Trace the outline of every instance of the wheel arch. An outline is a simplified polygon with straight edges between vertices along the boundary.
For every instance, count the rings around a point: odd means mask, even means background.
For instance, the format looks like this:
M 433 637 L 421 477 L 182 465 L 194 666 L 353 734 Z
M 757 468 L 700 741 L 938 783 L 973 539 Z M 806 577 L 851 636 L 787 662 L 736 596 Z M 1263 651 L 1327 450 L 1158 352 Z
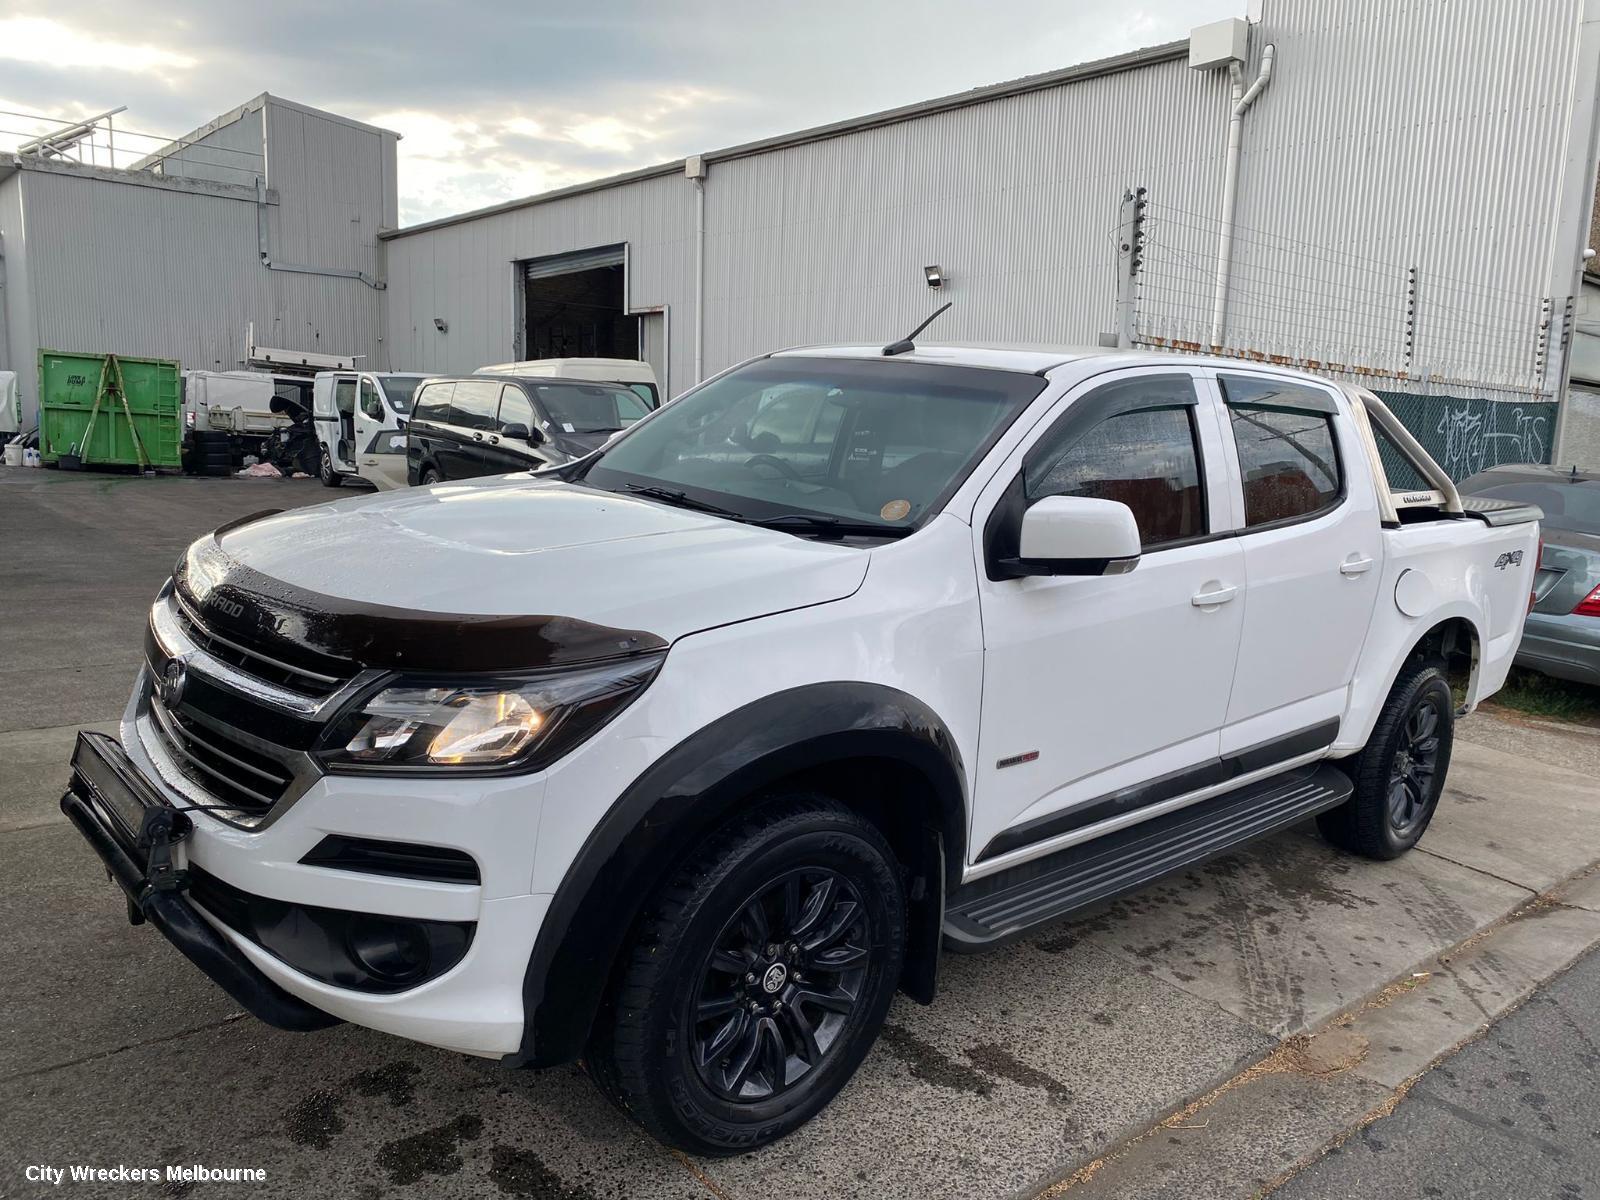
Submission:
M 1384 661 L 1382 673 L 1370 673 L 1364 680 L 1359 674 L 1353 686 L 1347 715 L 1336 749 L 1350 754 L 1360 749 L 1370 737 L 1383 703 L 1407 663 L 1421 656 L 1443 659 L 1452 688 L 1463 688 L 1466 702 L 1458 707 L 1458 714 L 1475 708 L 1481 675 L 1484 640 L 1478 614 L 1465 604 L 1447 605 L 1412 624 L 1397 641 L 1397 647 Z
M 966 850 L 966 776 L 959 749 L 946 724 L 919 699 L 884 685 L 827 682 L 779 692 L 723 716 L 662 755 L 629 786 L 591 832 L 557 889 L 536 940 L 524 979 L 525 1026 L 522 1047 L 506 1059 L 514 1066 L 548 1066 L 580 1056 L 618 959 L 649 895 L 705 835 L 778 787 L 824 791 L 869 817 L 882 830 L 908 872 L 908 946 L 901 988 L 926 1003 L 935 985 L 945 892 L 959 877 Z

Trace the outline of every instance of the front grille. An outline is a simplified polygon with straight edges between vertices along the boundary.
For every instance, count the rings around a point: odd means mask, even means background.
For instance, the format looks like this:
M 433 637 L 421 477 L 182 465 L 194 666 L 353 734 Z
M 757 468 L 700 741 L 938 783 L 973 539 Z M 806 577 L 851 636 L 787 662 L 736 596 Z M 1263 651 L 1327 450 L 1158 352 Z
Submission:
M 223 804 L 250 816 L 264 816 L 287 792 L 293 780 L 292 772 L 282 763 L 257 752 L 224 733 L 183 714 L 168 710 L 153 693 L 148 700 L 151 724 L 170 758 L 196 786 Z
M 310 698 L 323 699 L 343 688 L 356 673 L 352 666 L 340 673 L 340 664 L 330 660 L 325 663 L 319 655 L 316 668 L 306 663 L 293 663 L 250 646 L 236 637 L 223 636 L 207 626 L 174 591 L 172 598 L 172 613 L 183 633 L 198 647 L 214 658 L 254 677 Z

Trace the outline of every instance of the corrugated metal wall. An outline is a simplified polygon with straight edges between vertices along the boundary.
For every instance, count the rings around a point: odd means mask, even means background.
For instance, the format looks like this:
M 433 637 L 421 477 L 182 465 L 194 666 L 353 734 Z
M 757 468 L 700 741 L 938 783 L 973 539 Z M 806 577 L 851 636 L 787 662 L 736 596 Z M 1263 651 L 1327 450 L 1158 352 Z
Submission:
M 196 179 L 239 185 L 249 185 L 258 177 L 264 178 L 266 173 L 262 110 L 258 107 L 241 111 L 238 118 L 200 137 L 189 139 L 192 143 L 162 157 L 156 170 L 169 177 Z
M 1411 374 L 1412 381 L 1384 378 L 1389 391 L 1528 398 L 1559 379 L 1559 329 L 1540 360 L 1540 326 L 1559 266 L 1564 164 L 1575 113 L 1575 59 L 1583 0 L 1510 5 L 1495 0 L 1266 0 L 1264 22 L 1252 30 L 1253 55 L 1276 44 L 1275 79 L 1246 119 L 1228 347 Z M 1116 210 L 1125 184 L 1149 188 L 1151 238 L 1139 308 L 1144 335 L 1208 343 L 1229 95 L 1226 71 L 1195 72 L 1180 58 L 740 157 L 712 158 L 706 189 L 705 373 L 774 347 L 834 340 L 887 340 L 911 327 L 941 299 L 956 303 L 929 336 L 955 340 L 1086 343 L 1113 326 Z M 391 240 L 390 353 L 395 366 L 457 371 L 509 356 L 515 338 L 510 262 L 615 240 L 629 243 L 635 302 L 673 306 L 673 392 L 688 384 L 693 334 L 693 184 L 675 176 L 634 181 Z M 921 269 L 938 262 L 954 282 L 932 297 Z M 433 317 L 448 320 L 449 334 L 433 333 Z
M 938 263 L 953 281 L 936 299 L 955 302 L 931 335 L 943 339 L 1081 343 L 1112 327 L 1114 232 L 1121 191 L 1135 180 L 1214 205 L 1220 187 L 1215 114 L 1224 97 L 1220 80 L 1171 61 L 713 166 L 707 185 L 707 363 L 709 370 L 773 346 L 843 339 L 893 340 L 918 322 L 933 306 L 922 268 Z
M 378 231 L 393 227 L 397 220 L 397 197 L 391 188 L 383 186 L 385 156 L 393 161 L 396 138 L 270 99 L 266 108 L 268 184 L 279 192 L 280 203 L 270 215 L 270 246 L 274 261 L 354 269 L 375 277 L 380 276 Z
M 626 242 L 629 302 L 634 309 L 670 305 L 671 369 L 677 391 L 688 385 L 693 354 L 694 204 L 692 184 L 675 174 L 493 215 L 388 242 L 387 365 L 393 369 L 462 372 L 513 357 L 517 339 L 517 261 L 564 252 Z M 449 331 L 441 334 L 433 324 L 436 317 L 445 321 Z
M 20 173 L 0 178 L 0 369 L 19 372 L 19 388 L 32 370 L 19 365 L 30 360 L 24 348 L 33 346 L 32 311 L 28 296 L 28 267 L 23 226 Z
M 1251 76 L 1266 42 L 1275 45 L 1272 83 L 1246 117 L 1226 346 L 1233 350 L 1316 359 L 1424 377 L 1409 383 L 1386 378 L 1385 388 L 1525 397 L 1553 389 L 1559 380 L 1559 348 L 1541 360 L 1538 341 L 1558 257 L 1570 254 L 1557 246 L 1563 167 L 1571 125 L 1582 0 L 1515 5 L 1489 0 L 1267 0 L 1264 23 L 1253 32 Z M 1144 333 L 1209 343 L 1218 209 L 1153 186 L 1147 266 L 1139 310 Z M 1412 267 L 1416 272 L 1414 340 L 1407 359 L 1408 307 Z
M 249 200 L 31 170 L 22 174 L 38 347 L 175 358 L 190 369 L 235 368 L 243 357 L 247 326 L 254 321 L 258 343 L 331 353 L 358 353 L 376 344 L 379 312 L 367 289 L 355 280 L 267 272 L 258 261 L 256 204 Z
M 382 292 L 356 278 L 266 268 L 261 261 L 256 191 L 236 178 L 218 182 L 186 178 L 177 171 L 156 186 L 145 173 L 43 165 L 23 168 L 4 186 L 21 189 L 21 213 L 11 219 L 0 210 L 7 257 L 23 256 L 31 281 L 26 309 L 26 322 L 10 320 L 9 350 L 19 373 L 25 413 L 36 405 L 35 355 L 42 348 L 174 358 L 190 369 L 236 368 L 243 358 L 250 325 L 259 345 L 382 360 Z M 341 122 L 266 97 L 267 181 L 275 201 L 267 206 L 269 248 L 274 264 L 359 271 L 380 279 L 383 255 L 377 232 L 396 218 L 394 135 Z M 261 109 L 210 134 L 242 147 L 253 129 L 260 150 Z

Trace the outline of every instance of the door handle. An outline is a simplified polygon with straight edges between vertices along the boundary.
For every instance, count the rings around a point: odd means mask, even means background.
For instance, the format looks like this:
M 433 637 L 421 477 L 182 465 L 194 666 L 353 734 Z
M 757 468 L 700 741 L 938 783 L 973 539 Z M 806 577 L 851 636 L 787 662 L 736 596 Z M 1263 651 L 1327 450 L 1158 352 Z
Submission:
M 1238 589 L 1234 586 L 1226 586 L 1211 591 L 1198 593 L 1191 597 L 1191 602 L 1194 606 L 1203 608 L 1216 606 L 1227 602 L 1234 598 Z
M 1339 572 L 1348 577 L 1358 576 L 1367 572 L 1372 566 L 1374 561 L 1371 557 L 1352 555 L 1339 565 Z

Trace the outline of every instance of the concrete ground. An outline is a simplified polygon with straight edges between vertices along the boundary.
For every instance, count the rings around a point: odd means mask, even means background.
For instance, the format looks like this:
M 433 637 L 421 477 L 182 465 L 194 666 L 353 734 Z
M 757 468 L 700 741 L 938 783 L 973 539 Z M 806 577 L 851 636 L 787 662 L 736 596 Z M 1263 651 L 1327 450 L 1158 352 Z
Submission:
M 1331 1200 L 1354 1196 L 1443 1196 L 1492 1200 L 1509 1196 L 1592 1197 L 1600 1180 L 1600 1141 L 1594 1116 L 1600 1106 L 1600 1050 L 1595 1043 L 1594 1014 L 1600 1010 L 1600 953 L 1592 953 L 1473 1043 L 1439 1064 L 1410 1089 L 1391 1115 L 1369 1125 L 1273 1193 L 1280 1200 Z
M 1078 921 L 1055 925 L 993 956 L 946 958 L 940 1000 L 929 1009 L 901 1000 L 861 1074 L 817 1121 L 777 1146 L 743 1158 L 699 1161 L 662 1149 L 609 1109 L 576 1067 L 524 1074 L 347 1026 L 310 1036 L 278 1033 L 248 1018 L 150 929 L 127 926 L 120 897 L 55 807 L 76 729 L 118 715 L 138 660 L 144 609 L 184 544 L 208 528 L 254 510 L 320 502 L 330 495 L 313 482 L 115 478 L 0 469 L 0 585 L 7 631 L 0 652 L 0 980 L 0 1196 L 44 1193 L 23 1176 L 28 1164 L 257 1166 L 268 1173 L 251 1195 L 350 1194 L 365 1197 L 504 1193 L 578 1200 L 615 1196 L 1006 1196 L 1079 1191 L 1112 1195 L 1249 1195 L 1281 1179 L 1383 1107 L 1423 1069 L 1600 939 L 1600 887 L 1579 879 L 1600 856 L 1600 736 L 1476 716 L 1462 723 L 1446 799 L 1421 851 L 1386 865 L 1340 856 L 1303 828 L 1185 873 Z M 1557 885 L 1581 889 L 1562 900 L 1543 896 Z

